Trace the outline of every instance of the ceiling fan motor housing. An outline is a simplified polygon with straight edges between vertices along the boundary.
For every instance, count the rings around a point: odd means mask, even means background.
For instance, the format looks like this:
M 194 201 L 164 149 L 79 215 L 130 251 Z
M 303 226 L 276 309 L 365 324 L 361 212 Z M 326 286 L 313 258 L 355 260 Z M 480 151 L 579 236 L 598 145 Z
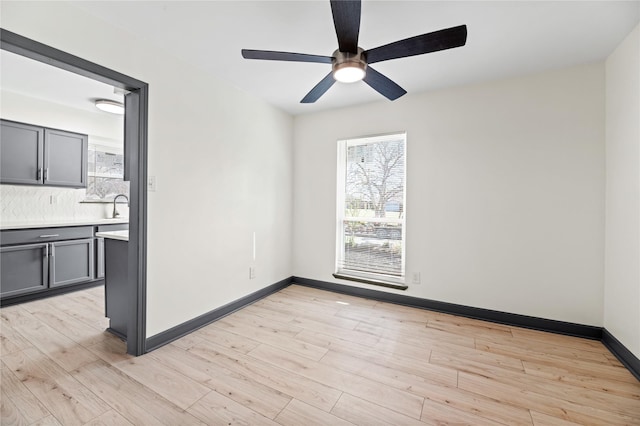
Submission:
M 332 59 L 332 69 L 334 76 L 342 69 L 347 68 L 356 68 L 361 70 L 363 74 L 366 72 L 367 64 L 365 60 L 364 50 L 362 48 L 358 48 L 356 53 L 344 52 L 337 50 L 333 52 Z

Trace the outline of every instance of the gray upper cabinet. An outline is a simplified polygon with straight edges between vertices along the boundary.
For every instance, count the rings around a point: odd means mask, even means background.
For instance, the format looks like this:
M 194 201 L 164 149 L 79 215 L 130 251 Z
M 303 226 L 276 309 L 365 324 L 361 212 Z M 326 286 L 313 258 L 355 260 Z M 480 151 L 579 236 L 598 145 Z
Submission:
M 0 183 L 37 185 L 43 183 L 43 172 L 42 167 L 44 160 L 44 128 L 30 125 L 2 120 L 0 124 Z
M 88 139 L 87 135 L 2 120 L 0 135 L 0 156 L 1 160 L 0 183 L 39 185 L 45 185 L 65 187 L 83 188 L 87 186 L 87 173 Z

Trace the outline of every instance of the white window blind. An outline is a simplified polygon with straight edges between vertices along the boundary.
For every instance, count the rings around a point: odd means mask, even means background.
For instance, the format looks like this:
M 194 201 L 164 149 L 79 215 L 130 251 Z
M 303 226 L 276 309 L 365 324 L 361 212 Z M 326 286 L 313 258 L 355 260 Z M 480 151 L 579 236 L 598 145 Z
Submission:
M 336 274 L 353 278 L 393 284 L 404 284 L 405 268 L 405 183 L 406 133 L 393 134 L 338 141 L 338 162 Z

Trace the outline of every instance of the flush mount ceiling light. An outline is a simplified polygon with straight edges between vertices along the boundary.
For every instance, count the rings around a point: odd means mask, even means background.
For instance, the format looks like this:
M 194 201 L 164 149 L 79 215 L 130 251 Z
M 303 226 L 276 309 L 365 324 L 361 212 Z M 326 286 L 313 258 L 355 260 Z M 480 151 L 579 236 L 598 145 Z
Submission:
M 335 80 L 344 83 L 351 83 L 359 81 L 365 77 L 367 64 L 362 58 L 363 49 L 358 48 L 357 54 L 353 54 L 336 50 L 333 54 L 334 61 L 332 67 L 333 76 Z
M 102 111 L 120 115 L 124 115 L 125 110 L 124 105 L 120 102 L 109 100 L 103 99 L 99 99 L 95 101 L 95 106 Z

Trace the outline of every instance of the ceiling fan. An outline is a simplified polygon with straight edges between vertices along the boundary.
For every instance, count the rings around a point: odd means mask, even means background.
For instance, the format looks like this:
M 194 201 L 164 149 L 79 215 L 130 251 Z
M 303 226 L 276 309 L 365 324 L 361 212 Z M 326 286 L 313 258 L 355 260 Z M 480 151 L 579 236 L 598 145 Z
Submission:
M 332 71 L 325 77 L 302 99 L 300 103 L 314 103 L 337 81 L 348 83 L 362 80 L 375 90 L 392 101 L 406 94 L 405 90 L 387 77 L 371 68 L 370 64 L 388 60 L 418 55 L 462 46 L 466 44 L 467 32 L 466 24 L 405 39 L 368 50 L 364 50 L 358 46 L 358 41 L 361 13 L 361 0 L 330 0 L 339 48 L 329 56 L 273 51 L 242 49 L 242 56 L 247 59 L 324 63 L 332 65 Z

